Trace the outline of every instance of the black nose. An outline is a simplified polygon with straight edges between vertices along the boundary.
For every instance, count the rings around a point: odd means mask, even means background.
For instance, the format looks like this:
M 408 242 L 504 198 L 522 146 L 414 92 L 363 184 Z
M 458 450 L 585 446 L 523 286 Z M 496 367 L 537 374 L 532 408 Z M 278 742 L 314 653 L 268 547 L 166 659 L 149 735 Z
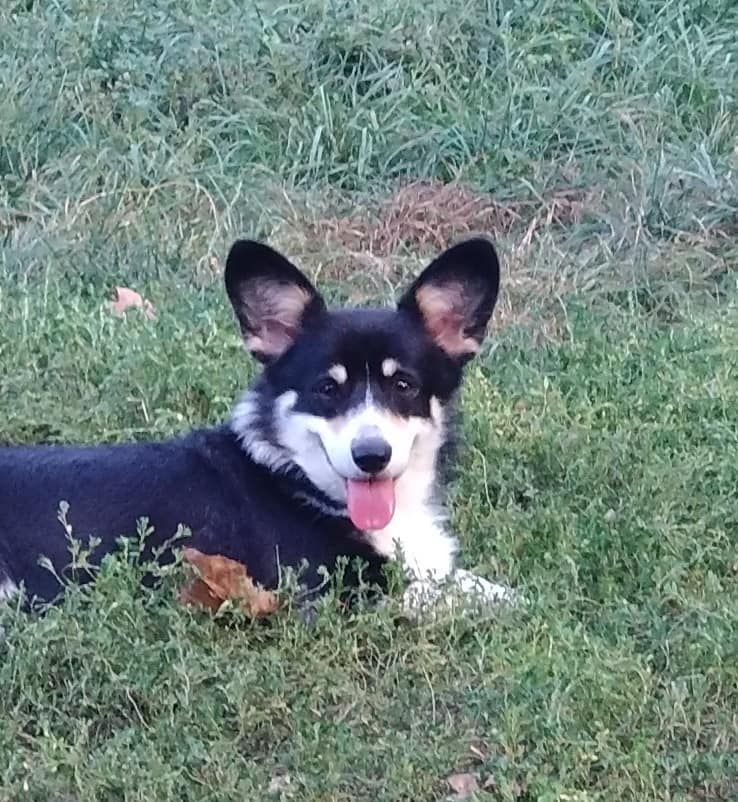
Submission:
M 356 437 L 351 444 L 351 452 L 354 462 L 364 473 L 377 474 L 386 467 L 391 459 L 392 451 L 390 444 L 378 435 Z

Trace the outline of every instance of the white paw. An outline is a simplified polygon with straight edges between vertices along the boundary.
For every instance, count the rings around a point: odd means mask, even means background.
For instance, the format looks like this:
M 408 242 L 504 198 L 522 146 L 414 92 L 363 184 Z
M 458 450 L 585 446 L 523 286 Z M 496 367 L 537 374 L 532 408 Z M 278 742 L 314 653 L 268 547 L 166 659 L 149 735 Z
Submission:
M 513 589 L 507 586 L 492 582 L 463 569 L 458 569 L 449 580 L 462 594 L 476 597 L 480 601 L 493 604 L 514 602 L 517 598 L 517 594 Z
M 494 583 L 465 570 L 458 570 L 441 581 L 430 579 L 413 581 L 406 590 L 403 597 L 403 611 L 416 614 L 435 606 L 442 601 L 450 610 L 466 601 L 492 605 L 515 602 L 519 598 L 515 591 L 506 586 Z
M 415 580 L 409 584 L 403 595 L 402 606 L 403 611 L 407 613 L 419 613 L 433 605 L 441 599 L 444 595 L 443 588 L 437 583 L 430 580 Z

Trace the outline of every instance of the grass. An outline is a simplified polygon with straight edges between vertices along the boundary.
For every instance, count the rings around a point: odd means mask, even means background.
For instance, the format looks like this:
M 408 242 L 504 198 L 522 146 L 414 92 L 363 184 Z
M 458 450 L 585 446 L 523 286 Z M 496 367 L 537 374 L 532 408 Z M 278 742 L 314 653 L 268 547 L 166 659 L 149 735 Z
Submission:
M 730 800 L 738 798 L 738 546 L 736 234 L 738 230 L 738 15 L 728 0 L 653 2 L 320 2 L 244 4 L 222 0 L 126 1 L 104 10 L 87 0 L 47 3 L 24 0 L 0 9 L 0 327 L 0 442 L 123 440 L 167 435 L 223 418 L 251 372 L 226 306 L 219 273 L 227 246 L 237 235 L 261 236 L 287 249 L 339 300 L 386 299 L 439 245 L 472 226 L 493 228 L 506 266 L 505 289 L 490 347 L 469 371 L 461 469 L 452 489 L 453 518 L 467 566 L 522 586 L 531 601 L 526 609 L 465 614 L 412 625 L 396 624 L 390 608 L 340 616 L 328 604 L 315 629 L 306 629 L 287 612 L 259 625 L 193 613 L 176 605 L 177 568 L 156 593 L 138 588 L 139 568 L 124 558 L 110 562 L 95 589 L 71 591 L 65 605 L 40 619 L 7 608 L 0 612 L 0 801 L 271 800 L 440 800 L 453 795 L 446 777 L 459 772 L 477 776 L 480 800 Z M 105 303 L 115 285 L 131 285 L 153 301 L 158 318 L 112 317 Z

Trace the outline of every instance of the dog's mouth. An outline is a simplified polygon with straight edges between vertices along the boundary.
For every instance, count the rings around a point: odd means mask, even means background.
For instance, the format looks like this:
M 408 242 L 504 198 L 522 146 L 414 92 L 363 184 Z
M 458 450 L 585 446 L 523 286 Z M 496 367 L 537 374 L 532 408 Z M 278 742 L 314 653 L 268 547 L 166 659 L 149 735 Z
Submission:
M 363 531 L 370 531 L 382 529 L 389 524 L 394 514 L 396 505 L 395 492 L 396 478 L 356 479 L 343 478 L 346 484 L 347 508 L 350 519 L 356 528 Z M 316 435 L 316 441 L 332 469 L 339 475 L 321 438 Z
M 360 530 L 377 530 L 382 529 L 390 523 L 395 511 L 395 480 L 390 477 L 365 480 L 348 479 L 346 483 L 347 495 L 347 505 L 349 516 L 353 524 Z

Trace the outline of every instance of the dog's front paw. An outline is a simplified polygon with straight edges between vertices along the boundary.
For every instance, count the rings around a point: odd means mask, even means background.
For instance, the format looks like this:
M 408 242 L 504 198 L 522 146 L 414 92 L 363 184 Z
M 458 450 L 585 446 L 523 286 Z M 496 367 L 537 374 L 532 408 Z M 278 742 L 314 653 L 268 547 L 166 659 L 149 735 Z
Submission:
M 453 609 L 468 602 L 487 605 L 496 605 L 515 602 L 521 597 L 511 588 L 485 579 L 465 570 L 459 570 L 443 580 L 437 581 L 432 579 L 412 581 L 403 595 L 403 611 L 412 616 L 436 607 L 442 601 L 448 609 Z
M 443 587 L 438 583 L 431 580 L 414 580 L 408 586 L 403 594 L 402 603 L 402 609 L 404 613 L 412 615 L 418 614 L 436 604 L 444 595 Z
M 449 580 L 462 594 L 474 597 L 481 601 L 491 604 L 508 603 L 514 602 L 520 598 L 512 588 L 488 580 L 463 569 L 458 569 Z

